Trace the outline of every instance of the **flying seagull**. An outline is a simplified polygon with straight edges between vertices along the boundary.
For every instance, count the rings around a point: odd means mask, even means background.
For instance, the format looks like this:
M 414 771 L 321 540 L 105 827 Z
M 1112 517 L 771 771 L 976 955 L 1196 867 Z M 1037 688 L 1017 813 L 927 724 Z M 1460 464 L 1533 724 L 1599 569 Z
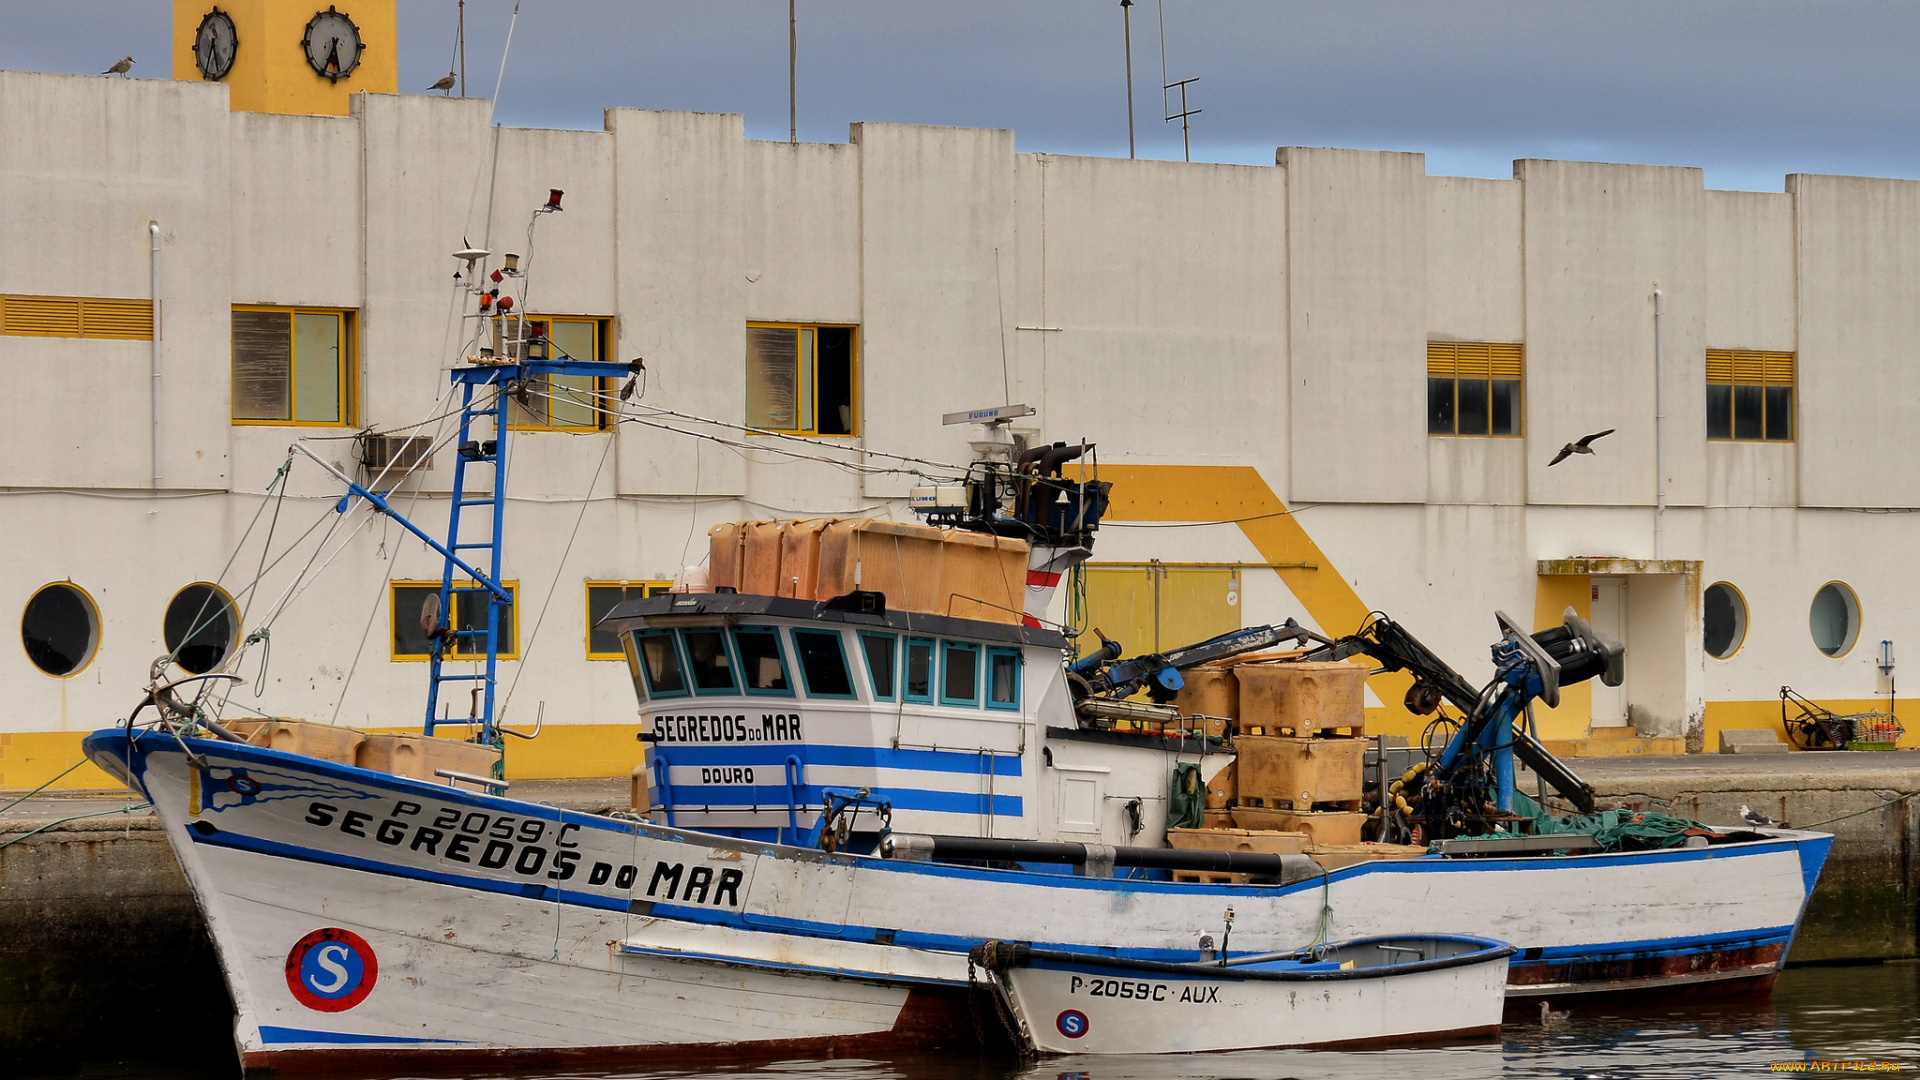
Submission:
M 456 84 L 457 78 L 456 73 L 450 73 L 426 88 L 431 91 L 445 91 L 450 96 L 451 89 Z
M 1570 456 L 1576 454 L 1583 454 L 1590 455 L 1595 453 L 1590 444 L 1596 440 L 1613 433 L 1617 429 L 1607 429 L 1599 432 L 1587 435 L 1574 443 L 1566 444 L 1549 463 L 1549 467 L 1556 465 Z
M 126 56 L 101 73 L 105 75 L 110 74 L 117 74 L 125 77 L 135 62 L 134 57 Z

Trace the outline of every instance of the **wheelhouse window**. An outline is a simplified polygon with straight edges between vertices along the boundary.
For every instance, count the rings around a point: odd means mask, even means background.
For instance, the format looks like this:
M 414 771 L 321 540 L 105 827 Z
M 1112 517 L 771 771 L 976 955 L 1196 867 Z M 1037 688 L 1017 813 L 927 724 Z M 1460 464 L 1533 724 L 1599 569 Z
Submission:
M 510 398 L 507 420 L 511 429 L 581 433 L 607 429 L 609 411 L 605 405 L 608 380 L 593 376 L 553 375 L 530 379 L 525 387 Z M 607 360 L 611 320 L 596 317 L 543 315 L 524 319 L 514 316 L 493 319 L 494 355 L 524 359 L 543 350 L 549 359 Z
M 598 624 L 615 607 L 627 600 L 655 596 L 670 589 L 672 582 L 663 580 L 643 580 L 639 581 L 587 581 L 586 589 L 587 660 L 621 660 L 626 656 L 617 633 L 598 629 Z
M 987 708 L 992 709 L 1018 710 L 1020 706 L 1021 655 L 1017 650 L 1000 648 L 988 649 L 987 692 Z
M 1514 343 L 1454 342 L 1428 342 L 1428 434 L 1440 436 L 1518 436 L 1522 434 L 1523 345 Z
M 905 700 L 911 702 L 932 703 L 933 697 L 934 642 L 930 639 L 909 638 L 906 645 L 906 655 L 904 692 Z
M 650 698 L 685 697 L 689 691 L 678 649 L 673 634 L 664 631 L 642 630 L 628 635 L 633 644 L 636 661 L 646 681 Z
M 853 699 L 855 695 L 843 651 L 841 635 L 834 632 L 795 630 L 793 634 L 796 654 L 802 674 L 807 695 L 812 697 Z
M 352 389 L 355 313 L 350 310 L 236 306 L 231 310 L 231 419 L 240 425 L 287 425 L 344 426 L 353 424 Z
M 718 629 L 683 630 L 683 635 L 695 691 L 702 694 L 732 694 L 738 692 L 726 643 L 725 633 Z
M 439 581 L 394 581 L 389 590 L 391 660 L 398 661 L 430 661 L 436 642 L 429 637 L 430 613 L 439 613 Z M 484 659 L 487 651 L 485 638 L 489 605 L 484 588 L 471 581 L 455 581 L 452 602 L 455 617 L 450 620 L 439 614 L 438 623 L 466 633 L 453 635 L 443 646 L 443 658 Z M 517 659 L 517 580 L 502 583 L 516 602 L 502 607 L 498 656 L 502 659 Z
M 793 690 L 784 665 L 777 630 L 765 627 L 741 627 L 734 630 L 734 641 L 739 653 L 747 693 L 786 696 L 793 696 Z
M 979 696 L 978 685 L 979 647 L 970 643 L 943 641 L 940 703 L 944 705 L 973 706 L 978 704 Z
M 894 689 L 897 640 L 895 636 L 862 631 L 859 636 L 870 676 L 872 690 L 875 700 L 894 701 Z
M 776 323 L 749 323 L 746 332 L 747 424 L 774 432 L 848 437 L 858 433 L 857 398 L 857 327 Z
M 1769 352 L 1709 349 L 1706 354 L 1707 434 L 1711 440 L 1792 442 L 1793 438 L 1793 399 L 1795 375 L 1795 354 L 1791 352 Z

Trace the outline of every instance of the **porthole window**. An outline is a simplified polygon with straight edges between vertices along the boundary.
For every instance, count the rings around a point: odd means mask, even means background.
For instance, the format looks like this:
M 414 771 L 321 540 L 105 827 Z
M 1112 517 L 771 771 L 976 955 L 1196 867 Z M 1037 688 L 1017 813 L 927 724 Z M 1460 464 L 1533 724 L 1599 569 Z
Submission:
M 177 665 L 195 676 L 213 670 L 228 656 L 238 636 L 239 619 L 231 599 L 217 586 L 202 582 L 186 586 L 174 596 L 164 615 L 164 638 L 167 649 Z
M 1815 644 L 1826 655 L 1836 658 L 1845 654 L 1854 646 L 1860 627 L 1860 614 L 1857 596 L 1851 588 L 1842 582 L 1834 581 L 1822 586 L 1813 599 L 1810 611 L 1810 630 Z
M 1725 659 L 1731 657 L 1742 645 L 1747 629 L 1747 608 L 1743 597 L 1735 587 L 1725 581 L 1708 586 L 1704 594 L 1703 643 L 1705 651 L 1714 658 Z
M 46 585 L 33 595 L 23 612 L 21 630 L 23 646 L 32 663 L 49 676 L 64 677 L 78 673 L 91 661 L 98 646 L 100 623 L 97 609 L 89 596 L 77 586 L 63 582 Z

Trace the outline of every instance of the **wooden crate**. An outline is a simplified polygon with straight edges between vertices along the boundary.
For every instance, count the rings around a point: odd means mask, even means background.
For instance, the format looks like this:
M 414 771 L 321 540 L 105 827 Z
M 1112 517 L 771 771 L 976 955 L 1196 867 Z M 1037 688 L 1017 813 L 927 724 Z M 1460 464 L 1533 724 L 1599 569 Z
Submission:
M 1236 792 L 1240 802 L 1263 807 L 1308 810 L 1316 804 L 1355 802 L 1364 796 L 1363 775 L 1366 740 L 1350 738 L 1291 738 L 1271 736 L 1242 736 L 1235 739 Z
M 1230 719 L 1238 716 L 1239 702 L 1238 682 L 1231 668 L 1223 665 L 1203 665 L 1181 673 L 1185 685 L 1176 694 L 1171 703 L 1185 715 Z
M 368 734 L 357 748 L 356 763 L 359 767 L 434 783 L 452 783 L 445 778 L 437 776 L 437 770 L 455 771 L 472 776 L 491 777 L 494 764 L 501 758 L 501 751 L 485 744 L 425 736 L 417 733 Z
M 1206 783 L 1205 808 L 1209 810 L 1225 809 L 1233 805 L 1237 798 L 1236 775 L 1236 763 L 1230 762 Z
M 1249 884 L 1253 876 L 1245 873 L 1229 873 L 1174 871 L 1170 877 L 1176 883 L 1231 884 Z
M 1361 829 L 1367 818 L 1366 814 L 1354 811 L 1311 811 L 1301 812 L 1240 806 L 1234 809 L 1235 825 L 1251 830 L 1270 831 L 1305 832 L 1313 845 L 1356 845 L 1362 842 Z
M 1366 842 L 1353 845 L 1316 845 L 1308 847 L 1305 853 L 1324 869 L 1331 870 L 1365 862 L 1387 860 L 1401 860 L 1420 857 L 1427 854 L 1428 848 L 1423 845 L 1404 845 Z
M 1263 854 L 1302 854 L 1309 848 L 1309 840 L 1305 833 L 1256 831 L 1240 828 L 1214 829 L 1168 829 L 1168 844 L 1175 849 L 1223 852 L 1243 852 Z
M 1353 735 L 1365 734 L 1364 691 L 1367 669 L 1357 664 L 1284 662 L 1267 664 L 1240 665 L 1234 669 L 1239 688 L 1239 723 L 1242 730 L 1255 726 L 1271 733 L 1284 729 L 1301 736 L 1334 728 Z

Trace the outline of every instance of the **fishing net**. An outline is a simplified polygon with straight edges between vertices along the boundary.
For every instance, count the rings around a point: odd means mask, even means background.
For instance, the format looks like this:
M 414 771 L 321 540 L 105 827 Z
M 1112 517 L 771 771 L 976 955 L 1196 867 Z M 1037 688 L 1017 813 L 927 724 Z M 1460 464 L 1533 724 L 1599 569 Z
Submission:
M 1514 792 L 1513 813 L 1529 820 L 1531 828 L 1519 830 L 1537 835 L 1585 834 L 1593 836 L 1605 851 L 1650 850 L 1682 846 L 1690 836 L 1716 837 L 1720 834 L 1695 822 L 1655 811 L 1610 810 L 1590 815 L 1555 816 L 1548 813 L 1534 800 L 1523 793 Z

